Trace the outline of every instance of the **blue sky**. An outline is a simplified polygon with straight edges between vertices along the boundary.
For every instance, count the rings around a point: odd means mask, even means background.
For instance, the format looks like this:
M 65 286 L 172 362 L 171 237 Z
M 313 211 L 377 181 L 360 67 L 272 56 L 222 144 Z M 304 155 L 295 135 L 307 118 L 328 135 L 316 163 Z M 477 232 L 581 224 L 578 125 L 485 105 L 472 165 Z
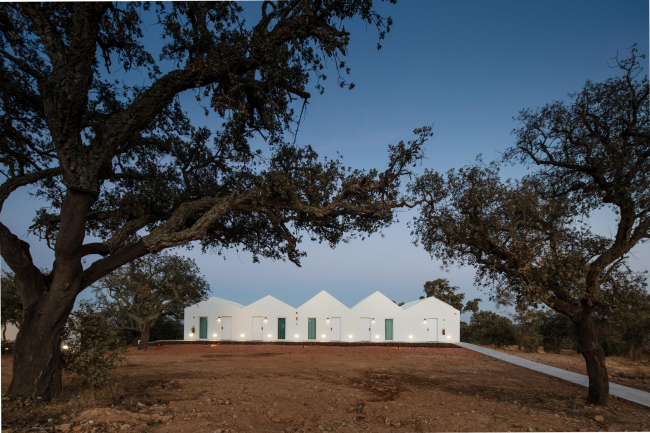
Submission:
M 510 133 L 517 125 L 513 118 L 521 109 L 538 107 L 580 90 L 587 79 L 599 82 L 615 74 L 611 58 L 618 54 L 625 58 L 631 45 L 637 42 L 640 53 L 648 53 L 648 1 L 474 1 L 452 2 L 412 0 L 395 5 L 379 4 L 379 11 L 394 18 L 394 25 L 377 52 L 377 32 L 357 21 L 345 24 L 352 37 L 347 62 L 353 73 L 347 78 L 357 86 L 351 91 L 341 89 L 330 79 L 324 95 L 313 94 L 299 132 L 297 143 L 312 145 L 321 156 L 343 155 L 345 164 L 358 168 L 385 167 L 388 144 L 413 138 L 413 128 L 434 124 L 434 137 L 427 143 L 424 167 L 442 171 L 472 163 L 479 153 L 489 162 L 514 142 Z M 473 286 L 474 270 L 469 268 L 443 270 L 424 250 L 413 245 L 406 223 L 415 213 L 402 212 L 398 223 L 367 240 L 341 244 L 335 249 L 307 241 L 301 245 L 308 254 L 299 268 L 288 262 L 263 261 L 254 265 L 249 254 L 230 251 L 225 256 L 201 255 L 198 249 L 178 252 L 194 257 L 207 279 L 214 295 L 245 304 L 270 294 L 296 307 L 324 289 L 350 306 L 376 290 L 400 302 L 419 298 L 425 281 L 447 277 L 453 285 L 459 285 L 468 298 L 483 297 L 482 310 L 495 308 L 486 295 Z M 7 201 L 1 220 L 20 236 L 24 234 L 38 202 L 25 200 L 26 194 L 21 190 Z M 51 267 L 52 254 L 32 236 L 21 236 L 32 243 L 32 252 L 39 266 Z M 650 248 L 645 244 L 632 252 L 631 266 L 638 271 L 649 268 Z M 605 235 L 615 228 L 613 217 L 604 212 L 593 218 L 593 225 Z M 525 171 L 519 166 L 506 169 L 504 175 L 518 177 Z M 254 15 L 261 3 L 249 2 L 242 5 Z M 207 120 L 197 113 L 198 124 Z

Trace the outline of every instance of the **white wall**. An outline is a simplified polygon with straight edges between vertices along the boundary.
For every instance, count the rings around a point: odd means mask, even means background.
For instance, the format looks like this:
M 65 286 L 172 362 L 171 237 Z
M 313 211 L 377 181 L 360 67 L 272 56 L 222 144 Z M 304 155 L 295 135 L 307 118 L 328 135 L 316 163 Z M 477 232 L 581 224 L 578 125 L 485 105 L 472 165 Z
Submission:
M 18 327 L 12 324 L 8 323 L 7 322 L 5 334 L 7 341 L 15 341 L 18 331 Z
M 432 326 L 431 319 L 433 318 L 437 319 L 437 342 L 460 342 L 460 311 L 454 308 L 448 304 L 434 297 L 430 297 L 422 300 L 406 309 L 405 310 L 409 317 L 408 322 L 409 330 L 408 328 L 405 341 L 413 340 L 418 341 L 431 341 L 429 333 L 426 330 Z M 414 335 L 411 340 L 410 335 Z M 443 328 L 445 332 L 443 336 Z
M 233 333 L 233 340 L 251 340 L 252 332 L 252 320 L 253 316 L 259 316 L 268 319 L 262 323 L 264 328 L 262 341 L 277 341 L 278 333 L 278 318 L 286 318 L 286 340 L 291 340 L 294 334 L 293 329 L 291 327 L 293 321 L 295 321 L 295 308 L 271 296 L 267 296 L 245 307 L 241 310 L 241 314 L 237 321 L 237 334 Z M 306 339 L 306 330 L 303 337 Z M 236 325 L 233 324 L 233 330 Z
M 234 302 L 215 297 L 212 297 L 207 300 L 185 308 L 184 321 L 184 335 L 186 340 L 198 340 L 200 328 L 200 317 L 208 317 L 208 340 L 217 340 L 221 338 L 221 324 L 218 318 L 224 316 L 233 316 L 233 336 L 235 336 L 234 322 L 236 317 L 240 317 L 240 312 L 243 306 Z M 194 326 L 195 333 L 191 333 Z
M 385 319 L 393 319 L 393 342 L 458 342 L 460 334 L 460 312 L 449 305 L 435 298 L 429 298 L 412 302 L 400 307 L 378 291 L 373 293 L 351 308 L 346 306 L 323 290 L 297 309 L 271 296 L 267 296 L 247 306 L 214 297 L 185 309 L 185 340 L 199 340 L 199 331 L 200 317 L 208 317 L 208 340 L 222 340 L 220 317 L 232 316 L 232 341 L 250 341 L 252 337 L 253 316 L 259 316 L 266 319 L 263 323 L 262 341 L 278 341 L 278 317 L 286 318 L 286 341 L 330 341 L 331 318 L 341 317 L 341 342 L 361 342 L 362 317 L 370 318 L 370 342 L 385 342 Z M 308 340 L 308 318 L 316 318 L 316 340 Z M 426 329 L 432 329 L 433 319 L 437 319 L 437 335 L 433 335 Z M 196 332 L 191 332 L 193 326 Z

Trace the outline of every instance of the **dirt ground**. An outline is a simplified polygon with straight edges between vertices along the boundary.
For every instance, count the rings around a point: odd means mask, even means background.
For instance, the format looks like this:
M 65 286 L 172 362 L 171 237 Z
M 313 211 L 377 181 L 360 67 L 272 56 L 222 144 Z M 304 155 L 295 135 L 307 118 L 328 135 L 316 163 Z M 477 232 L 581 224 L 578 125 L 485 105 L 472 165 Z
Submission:
M 646 359 L 637 361 L 633 361 L 620 357 L 607 357 L 606 362 L 610 382 L 630 387 L 648 392 L 650 392 L 650 361 Z M 543 349 L 540 348 L 540 353 L 528 353 L 518 350 L 517 346 L 510 346 L 499 349 L 489 348 L 505 353 L 548 365 L 586 375 L 586 365 L 583 356 L 574 351 L 564 350 L 560 354 L 550 353 L 543 353 Z
M 355 432 L 470 431 L 650 431 L 650 408 L 611 397 L 609 406 L 604 408 L 587 405 L 585 388 L 492 359 L 461 348 L 430 348 L 283 346 L 269 345 L 170 345 L 145 351 L 129 350 L 126 364 L 118 369 L 112 384 L 100 391 L 87 391 L 76 386 L 74 378 L 65 377 L 65 394 L 53 403 L 21 407 L 17 401 L 2 401 L 2 431 L 161 432 L 296 432 L 319 431 Z M 2 356 L 2 392 L 6 391 L 11 375 L 11 358 Z

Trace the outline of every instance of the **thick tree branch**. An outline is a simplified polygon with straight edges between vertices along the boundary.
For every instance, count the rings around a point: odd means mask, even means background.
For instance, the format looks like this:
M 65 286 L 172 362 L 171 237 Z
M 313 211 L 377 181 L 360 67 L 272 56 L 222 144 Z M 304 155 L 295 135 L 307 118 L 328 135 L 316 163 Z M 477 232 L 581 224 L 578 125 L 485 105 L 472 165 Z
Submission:
M 61 167 L 56 167 L 33 172 L 8 179 L 0 186 L 0 211 L 1 211 L 5 201 L 11 193 L 20 187 L 35 183 L 35 182 L 60 175 L 61 171 Z

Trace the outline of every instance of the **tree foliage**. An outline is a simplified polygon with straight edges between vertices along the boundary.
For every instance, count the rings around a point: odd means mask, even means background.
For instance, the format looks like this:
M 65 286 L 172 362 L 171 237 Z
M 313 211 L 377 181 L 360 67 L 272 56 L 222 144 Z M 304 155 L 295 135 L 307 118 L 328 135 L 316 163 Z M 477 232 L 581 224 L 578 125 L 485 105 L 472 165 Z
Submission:
M 456 292 L 461 289 L 456 286 L 450 286 L 448 279 L 434 279 L 436 280 L 426 282 L 424 285 L 424 291 L 427 297 L 434 297 L 442 301 L 447 303 L 461 312 L 466 312 L 470 311 L 474 313 L 478 312 L 479 309 L 478 304 L 481 300 L 479 297 L 466 303 L 462 303 L 466 294 Z
M 499 347 L 515 344 L 516 340 L 515 335 L 515 327 L 510 319 L 499 315 L 491 311 L 477 311 L 472 315 L 469 325 L 464 323 L 461 327 L 461 340 L 469 343 Z
M 647 279 L 645 273 L 634 273 L 624 272 L 616 275 L 608 281 L 603 291 L 604 301 L 594 312 L 594 319 L 598 332 L 600 341 L 607 355 L 625 356 L 630 359 L 637 360 L 641 355 L 650 353 L 650 294 L 647 289 Z
M 343 24 L 355 17 L 376 28 L 381 42 L 392 22 L 378 14 L 369 0 L 338 0 L 319 2 L 296 1 L 250 4 L 261 9 L 260 19 L 251 25 L 243 20 L 243 8 L 235 2 L 111 3 L 0 3 L 0 76 L 4 85 L 0 88 L 0 164 L 5 181 L 0 186 L 0 207 L 14 190 L 28 185 L 47 203 L 37 214 L 31 229 L 55 251 L 53 271 L 43 274 L 33 263 L 28 244 L 0 223 L 0 246 L 4 260 L 13 271 L 25 311 L 16 346 L 10 395 L 50 398 L 60 392 L 59 335 L 79 293 L 119 267 L 148 254 L 196 241 L 202 248 L 220 252 L 234 247 L 252 252 L 254 258 L 287 259 L 297 264 L 304 255 L 297 247 L 303 236 L 333 245 L 354 235 L 373 233 L 392 222 L 393 209 L 404 203 L 399 191 L 400 181 L 421 157 L 421 147 L 431 128 L 418 129 L 414 141 L 390 146 L 386 170 L 361 171 L 344 167 L 340 159 L 321 160 L 313 149 L 289 143 L 284 137 L 295 133 L 301 117 L 294 111 L 310 99 L 310 84 L 322 92 L 327 62 L 335 67 L 338 84 L 347 87 L 345 58 L 350 37 Z M 191 123 L 179 94 L 192 93 L 211 114 L 210 129 Z M 147 28 L 160 34 L 143 36 L 144 20 L 153 21 Z M 269 144 L 264 149 L 251 144 L 258 138 Z M 159 52 L 152 49 L 154 40 L 163 44 Z
M 641 71 L 634 47 L 630 58 L 617 62 L 624 75 L 598 83 L 587 82 L 581 92 L 570 95 L 572 103 L 556 102 L 535 111 L 523 110 L 518 118 L 521 126 L 515 130 L 516 145 L 505 153 L 505 160 L 535 165 L 539 169 L 519 180 L 501 181 L 497 164 L 486 165 L 482 163 L 448 172 L 446 177 L 429 170 L 411 186 L 411 190 L 422 202 L 421 215 L 413 224 L 414 234 L 428 252 L 448 265 L 465 264 L 477 268 L 477 281 L 491 287 L 497 299 L 514 301 L 523 307 L 542 303 L 568 317 L 575 324 L 580 350 L 585 358 L 590 379 L 588 399 L 593 404 L 607 404 L 608 384 L 603 351 L 599 344 L 592 317 L 595 309 L 607 301 L 604 292 L 609 281 L 626 269 L 624 265 L 627 252 L 650 237 L 650 117 L 647 76 L 638 78 Z M 604 207 L 617 214 L 615 236 L 607 237 L 592 232 L 587 222 L 591 213 Z
M 63 368 L 70 373 L 80 376 L 89 386 L 98 387 L 107 384 L 111 377 L 111 371 L 120 365 L 124 358 L 121 356 L 125 347 L 124 341 L 118 337 L 117 333 L 105 316 L 98 313 L 92 305 L 85 303 L 76 311 L 72 313 L 62 335 L 62 339 L 65 346 L 63 352 Z
M 96 284 L 94 290 L 99 308 L 120 330 L 136 332 L 140 339 L 139 349 L 147 349 L 151 330 L 161 317 L 168 317 L 178 320 L 183 320 L 184 308 L 207 299 L 210 289 L 194 260 L 180 256 L 162 253 L 147 256 L 133 261 L 105 277 Z

